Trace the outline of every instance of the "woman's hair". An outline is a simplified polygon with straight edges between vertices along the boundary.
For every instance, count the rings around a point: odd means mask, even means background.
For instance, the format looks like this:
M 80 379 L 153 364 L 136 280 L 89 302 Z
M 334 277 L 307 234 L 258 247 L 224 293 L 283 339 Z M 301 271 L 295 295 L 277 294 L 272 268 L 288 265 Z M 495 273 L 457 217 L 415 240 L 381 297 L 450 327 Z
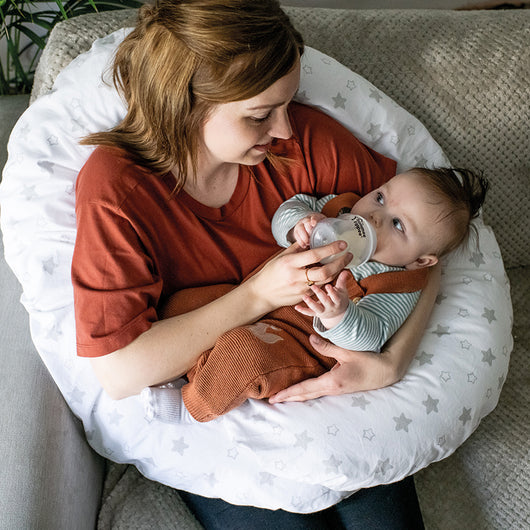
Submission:
M 488 181 L 481 175 L 467 169 L 459 168 L 437 168 L 431 169 L 415 167 L 409 170 L 426 178 L 426 184 L 429 189 L 433 205 L 444 204 L 443 213 L 439 220 L 451 224 L 451 237 L 448 241 L 444 241 L 436 254 L 440 257 L 455 249 L 464 242 L 468 240 L 472 229 L 471 220 L 479 215 L 482 206 L 484 202 L 489 185 Z
M 157 0 L 154 5 L 145 5 L 140 9 L 137 25 L 118 48 L 113 67 L 113 81 L 125 98 L 128 108 L 127 114 L 121 123 L 109 131 L 93 134 L 85 138 L 82 143 L 120 147 L 137 163 L 162 175 L 173 169 L 177 180 L 175 192 L 185 184 L 191 160 L 193 175 L 197 168 L 198 145 L 201 128 L 211 109 L 217 104 L 248 99 L 257 95 L 290 72 L 303 51 L 303 39 L 282 10 L 277 0 Z

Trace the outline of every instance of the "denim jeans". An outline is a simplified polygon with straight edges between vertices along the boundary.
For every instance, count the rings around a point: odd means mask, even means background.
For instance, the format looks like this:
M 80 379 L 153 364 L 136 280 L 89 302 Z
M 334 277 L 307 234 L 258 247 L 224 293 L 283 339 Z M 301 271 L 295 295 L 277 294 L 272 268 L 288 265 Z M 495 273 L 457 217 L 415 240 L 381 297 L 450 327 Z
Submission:
M 326 530 L 354 529 L 369 530 L 418 530 L 424 528 L 413 478 L 409 477 L 399 482 L 361 490 L 328 509 L 310 514 L 298 514 L 280 510 L 276 511 L 252 507 L 232 505 L 219 499 L 211 499 L 184 492 L 180 492 L 183 499 L 198 520 L 206 530 Z

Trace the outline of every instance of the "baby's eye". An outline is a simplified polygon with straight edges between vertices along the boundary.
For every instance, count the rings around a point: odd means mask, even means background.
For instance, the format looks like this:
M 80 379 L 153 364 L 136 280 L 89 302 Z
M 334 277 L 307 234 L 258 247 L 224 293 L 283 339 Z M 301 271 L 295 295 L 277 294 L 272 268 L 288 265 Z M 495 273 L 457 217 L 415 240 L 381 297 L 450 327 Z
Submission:
M 398 218 L 394 218 L 392 221 L 394 227 L 401 232 L 405 231 L 404 230 L 401 222 Z
M 384 198 L 382 193 L 381 192 L 377 192 L 376 195 L 376 202 L 377 202 L 382 205 L 384 204 Z

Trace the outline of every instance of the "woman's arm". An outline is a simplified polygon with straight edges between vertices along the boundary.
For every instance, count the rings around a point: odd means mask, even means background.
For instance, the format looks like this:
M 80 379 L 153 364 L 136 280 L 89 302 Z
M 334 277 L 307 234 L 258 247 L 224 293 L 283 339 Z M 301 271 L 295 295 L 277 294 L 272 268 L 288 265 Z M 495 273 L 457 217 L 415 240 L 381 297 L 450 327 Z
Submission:
M 271 397 L 269 401 L 273 403 L 288 401 L 303 401 L 327 395 L 333 395 L 378 389 L 391 385 L 402 379 L 415 355 L 430 316 L 439 289 L 441 269 L 439 264 L 432 268 L 427 283 L 414 310 L 402 326 L 390 339 L 380 354 L 345 350 L 326 341 L 314 334 L 310 338 L 313 347 L 322 354 L 336 359 L 337 363 L 330 371 L 317 378 L 307 380 L 292 386 Z
M 184 314 L 156 322 L 127 346 L 107 355 L 90 359 L 92 366 L 105 391 L 114 399 L 120 399 L 137 394 L 145 387 L 161 384 L 181 376 L 193 366 L 202 352 L 212 347 L 219 336 L 233 328 L 251 323 L 278 307 L 298 303 L 308 291 L 306 267 L 343 250 L 345 245 L 342 241 L 327 246 L 302 252 L 295 244 L 271 260 L 258 272 L 233 290 L 209 304 Z M 311 268 L 311 280 L 321 284 L 328 283 L 343 269 L 352 255 L 340 257 L 328 264 Z

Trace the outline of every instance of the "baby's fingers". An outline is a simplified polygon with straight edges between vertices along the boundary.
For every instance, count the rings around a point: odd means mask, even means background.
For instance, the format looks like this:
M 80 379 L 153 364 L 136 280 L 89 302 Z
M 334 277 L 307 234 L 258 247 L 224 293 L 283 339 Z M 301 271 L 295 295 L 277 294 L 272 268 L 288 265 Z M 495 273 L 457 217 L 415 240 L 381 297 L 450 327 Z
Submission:
M 318 301 L 314 299 L 314 298 L 307 295 L 303 296 L 303 301 L 311 312 L 310 316 L 314 316 L 321 313 L 323 310 L 322 304 Z M 305 314 L 309 314 L 307 313 L 302 313 Z
M 315 285 L 310 288 L 314 293 L 320 303 L 323 307 L 321 308 L 323 309 L 328 306 L 333 302 L 332 298 L 329 295 L 329 289 L 330 285 L 328 284 L 325 291 L 321 288 Z
M 347 290 L 347 281 L 351 273 L 347 270 L 343 270 L 338 276 L 336 281 L 335 284 L 336 289 L 341 290 Z
M 341 297 L 339 292 L 337 288 L 330 284 L 329 284 L 327 285 L 326 286 L 326 292 L 329 299 L 332 303 L 332 304 L 336 306 L 337 305 L 341 302 Z
M 306 305 L 302 304 L 298 304 L 294 306 L 295 310 L 304 315 L 310 317 L 315 317 L 316 313 Z

